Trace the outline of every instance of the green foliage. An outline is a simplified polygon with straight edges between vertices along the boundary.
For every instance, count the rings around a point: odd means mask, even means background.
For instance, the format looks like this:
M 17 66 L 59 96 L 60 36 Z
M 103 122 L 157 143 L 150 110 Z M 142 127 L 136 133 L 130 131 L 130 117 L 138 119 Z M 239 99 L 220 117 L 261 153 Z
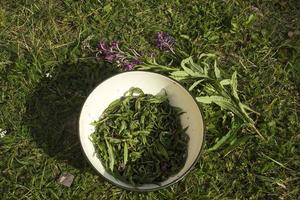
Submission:
M 300 39 L 299 14 L 300 6 L 298 0 L 274 1 L 259 0 L 241 1 L 176 0 L 156 1 L 127 0 L 123 1 L 73 0 L 58 1 L 28 0 L 0 0 L 0 128 L 7 131 L 6 135 L 0 138 L 0 199 L 207 199 L 299 199 L 300 138 L 299 107 Z M 199 163 L 191 173 L 182 181 L 164 190 L 143 194 L 121 190 L 101 179 L 87 163 L 81 152 L 76 129 L 81 106 L 91 90 L 104 79 L 119 72 L 111 66 L 94 60 L 95 54 L 89 50 L 94 49 L 99 40 L 118 40 L 126 47 L 131 47 L 148 55 L 153 54 L 159 63 L 163 64 L 171 71 L 179 71 L 170 66 L 180 66 L 180 60 L 192 56 L 204 68 L 203 61 L 213 68 L 215 59 L 222 76 L 221 85 L 230 91 L 231 75 L 237 70 L 239 100 L 261 114 L 259 116 L 245 107 L 248 114 L 266 140 L 261 140 L 252 128 L 237 126 L 237 133 L 228 133 L 235 125 L 234 121 L 240 124 L 227 110 L 221 110 L 218 106 L 202 105 L 207 130 L 205 147 Z M 188 54 L 179 52 L 180 59 L 174 59 L 170 54 L 153 49 L 153 34 L 158 31 L 166 31 L 176 38 L 176 48 Z M 66 170 L 76 176 L 70 189 L 56 183 L 57 176 Z M 190 86 L 193 93 L 201 94 L 202 87 L 198 77 L 192 84 L 182 80 L 182 84 Z
M 183 129 L 180 122 L 180 116 L 183 112 L 179 108 L 171 106 L 169 103 L 167 94 L 153 96 L 155 95 L 146 94 L 139 88 L 132 88 L 125 93 L 123 97 L 112 102 L 104 111 L 98 121 L 93 122 L 96 131 L 91 135 L 91 139 L 95 146 L 99 158 L 107 170 L 118 178 L 134 185 L 138 185 L 146 183 L 154 183 L 164 181 L 171 176 L 179 172 L 185 162 L 187 154 L 187 148 L 188 136 L 184 133 L 187 128 Z
M 198 92 L 194 92 L 196 99 L 199 103 L 210 104 L 214 103 L 219 106 L 223 109 L 230 111 L 242 120 L 242 122 L 248 125 L 254 129 L 259 135 L 263 140 L 264 138 L 261 134 L 255 127 L 255 123 L 250 117 L 247 111 L 251 111 L 257 114 L 259 114 L 254 111 L 248 106 L 242 103 L 238 95 L 237 88 L 238 85 L 237 80 L 237 72 L 235 71 L 232 75 L 231 79 L 221 79 L 221 72 L 217 65 L 215 60 L 213 69 L 205 61 L 200 61 L 203 67 L 199 64 L 197 64 L 193 61 L 192 56 L 181 61 L 180 68 L 164 66 L 160 65 L 155 62 L 151 62 L 140 65 L 140 69 L 145 70 L 155 70 L 161 73 L 165 73 L 168 72 L 171 77 L 179 81 L 183 81 L 187 84 L 187 86 L 191 92 L 198 87 L 200 87 L 203 89 L 198 89 Z M 206 57 L 210 57 L 214 58 L 217 56 L 213 54 L 202 54 L 200 58 Z M 228 90 L 228 85 L 230 87 Z M 213 70 L 213 74 L 211 71 Z

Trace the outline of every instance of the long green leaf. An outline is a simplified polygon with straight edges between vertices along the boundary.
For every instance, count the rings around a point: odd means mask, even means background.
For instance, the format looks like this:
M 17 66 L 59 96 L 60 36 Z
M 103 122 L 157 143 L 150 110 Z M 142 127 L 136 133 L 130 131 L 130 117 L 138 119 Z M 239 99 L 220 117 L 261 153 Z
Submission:
M 198 64 L 193 61 L 193 59 L 190 59 L 189 63 L 191 67 L 191 69 L 192 69 L 200 74 L 204 74 L 204 71 L 202 67 Z
M 126 142 L 124 144 L 124 157 L 123 155 L 124 159 L 124 166 L 126 166 L 128 159 L 128 146 Z
M 192 58 L 191 56 L 187 58 L 182 60 L 181 63 L 181 67 L 186 67 L 186 64 L 191 62 Z
M 214 72 L 217 79 L 220 79 L 221 77 L 221 73 L 218 67 L 217 66 L 216 60 L 214 63 Z
M 109 158 L 110 158 L 109 161 L 110 161 L 109 166 L 110 169 L 113 173 L 114 168 L 114 164 L 115 160 L 113 151 L 112 147 L 108 141 L 106 140 L 105 139 L 108 150 Z
M 181 64 L 182 70 L 183 68 L 185 72 L 189 75 L 193 77 L 207 77 L 207 74 L 205 74 L 203 69 L 198 65 L 194 63 L 192 57 L 188 57 L 187 59 L 182 60 Z M 194 67 L 193 68 L 197 70 L 195 71 L 190 68 L 190 67 Z M 191 66 L 189 67 L 187 66 Z
M 157 141 L 156 146 L 158 149 L 159 153 L 167 159 L 169 159 L 168 153 L 167 152 L 163 145 L 159 142 L 158 143 Z
M 219 140 L 218 139 L 217 143 L 212 146 L 212 147 L 207 150 L 208 152 L 217 150 L 218 149 L 225 143 L 228 142 L 226 141 L 230 139 L 228 138 L 231 138 L 233 134 L 232 130 L 231 130 Z
M 236 134 L 240 129 L 243 125 L 244 124 L 241 124 L 236 127 L 231 127 L 231 128 L 226 135 L 224 135 L 221 139 L 217 141 L 217 143 L 212 146 L 212 147 L 207 150 L 209 151 L 214 151 L 218 149 L 226 143 L 231 143 L 235 138 L 236 140 Z
M 224 80 L 220 81 L 220 83 L 222 86 L 226 85 L 230 85 L 231 83 L 231 79 L 222 79 Z
M 125 120 L 122 120 L 121 122 L 121 126 L 119 132 L 119 134 L 123 131 L 127 129 L 127 124 Z
M 202 53 L 199 57 L 199 59 L 201 59 L 205 57 L 210 58 L 215 58 L 218 56 L 216 54 L 210 53 Z
M 208 76 L 209 67 L 208 66 L 204 66 L 204 75 L 207 76 Z
M 182 66 L 182 67 L 187 74 L 193 77 L 196 77 L 200 75 L 189 68 L 184 66 Z
M 211 96 L 203 96 L 199 97 L 196 97 L 196 100 L 201 103 L 207 104 L 211 104 L 213 102 L 213 98 L 212 100 Z
M 247 122 L 249 122 L 248 118 L 245 118 L 245 117 L 236 106 L 232 103 L 230 99 L 227 99 L 221 96 L 205 96 L 201 97 L 197 97 L 196 100 L 201 103 L 205 103 L 207 104 L 214 103 L 218 105 L 222 108 L 226 110 L 230 110 L 231 111 L 235 114 L 240 118 Z
M 254 123 L 254 121 L 253 121 L 245 110 L 242 104 L 241 103 L 240 101 L 239 104 L 239 105 L 241 113 L 243 113 L 248 122 L 252 123 L 253 125 Z
M 139 65 L 135 66 L 140 70 L 145 70 L 160 71 L 167 71 L 169 72 L 176 71 L 180 70 L 178 68 L 166 66 L 160 65 L 153 63 L 149 64 L 147 64 Z
M 231 81 L 232 85 L 231 83 L 232 91 L 232 93 L 234 97 L 238 100 L 239 100 L 238 94 L 237 91 L 237 72 L 235 71 L 232 76 Z
M 189 91 L 191 91 L 202 82 L 205 80 L 203 79 L 196 81 L 189 87 Z
M 170 73 L 171 76 L 176 77 L 188 77 L 189 75 L 187 72 L 183 71 L 177 71 Z
M 248 106 L 242 103 L 240 103 L 240 106 L 244 108 L 244 109 L 254 113 L 258 115 L 260 115 L 260 113 L 254 110 Z
M 122 142 L 122 140 L 117 138 L 109 137 L 105 137 L 105 139 L 110 140 L 108 141 L 114 144 L 117 144 Z

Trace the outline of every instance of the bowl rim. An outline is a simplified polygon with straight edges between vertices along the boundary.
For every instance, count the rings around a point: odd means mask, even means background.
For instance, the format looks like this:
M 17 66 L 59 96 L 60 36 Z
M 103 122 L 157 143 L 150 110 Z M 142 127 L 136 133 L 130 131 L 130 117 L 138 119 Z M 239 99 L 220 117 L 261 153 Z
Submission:
M 80 143 L 81 149 L 85 158 L 88 162 L 91 167 L 105 180 L 109 182 L 109 183 L 127 191 L 142 192 L 149 192 L 156 191 L 162 189 L 164 189 L 177 183 L 187 176 L 194 168 L 198 161 L 203 151 L 205 143 L 206 133 L 206 127 L 203 118 L 203 112 L 201 107 L 189 90 L 188 90 L 178 81 L 170 77 L 163 75 L 159 73 L 142 70 L 136 70 L 134 71 L 129 71 L 121 72 L 107 78 L 106 78 L 94 87 L 89 94 L 85 99 L 84 103 L 82 105 L 80 113 L 78 119 L 78 138 Z M 112 181 L 101 174 L 91 162 L 88 157 L 85 151 L 81 142 L 80 131 L 80 119 L 84 108 L 82 107 L 84 106 L 87 99 L 94 90 L 105 81 L 121 74 L 131 73 L 135 73 L 137 72 L 141 72 L 158 75 L 171 80 L 175 82 L 185 90 L 191 96 L 193 100 L 196 104 L 200 112 L 202 117 L 203 129 L 203 134 L 201 147 L 199 151 L 197 156 L 189 168 L 179 177 L 173 181 L 163 186 L 160 186 L 156 188 L 150 189 L 140 189 L 136 187 L 125 187 L 119 184 Z

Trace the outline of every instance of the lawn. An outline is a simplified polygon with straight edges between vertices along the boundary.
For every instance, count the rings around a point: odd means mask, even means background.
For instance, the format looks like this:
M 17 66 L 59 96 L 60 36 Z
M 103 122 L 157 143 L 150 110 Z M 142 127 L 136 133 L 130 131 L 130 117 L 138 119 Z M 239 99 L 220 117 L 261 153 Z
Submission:
M 214 0 L 178 0 L 156 1 L 128 0 L 121 1 L 91 0 L 0 0 L 0 184 L 0 199 L 151 199 L 300 199 L 300 193 L 300 47 L 300 0 L 251 0 L 247 1 L 237 0 L 218 1 Z M 84 158 L 78 139 L 78 119 L 81 107 L 90 91 L 105 79 L 123 70 L 118 67 L 97 58 L 95 50 L 99 41 L 119 41 L 123 49 L 134 49 L 145 55 L 154 55 L 157 60 L 165 65 L 177 65 L 177 61 L 171 62 L 172 53 L 158 50 L 155 46 L 154 36 L 159 31 L 167 32 L 176 39 L 176 48 L 200 63 L 204 54 L 212 55 L 223 75 L 229 78 L 235 70 L 238 75 L 238 91 L 241 101 L 260 114 L 251 113 L 257 129 L 265 139 L 261 138 L 253 129 L 243 129 L 236 134 L 234 139 L 213 150 L 209 151 L 229 130 L 227 117 L 233 114 L 215 105 L 202 105 L 207 130 L 205 148 L 198 163 L 190 174 L 180 182 L 168 188 L 154 192 L 142 193 L 124 191 L 108 183 L 97 174 Z M 57 183 L 57 179 L 62 172 L 68 172 L 76 176 L 70 188 Z

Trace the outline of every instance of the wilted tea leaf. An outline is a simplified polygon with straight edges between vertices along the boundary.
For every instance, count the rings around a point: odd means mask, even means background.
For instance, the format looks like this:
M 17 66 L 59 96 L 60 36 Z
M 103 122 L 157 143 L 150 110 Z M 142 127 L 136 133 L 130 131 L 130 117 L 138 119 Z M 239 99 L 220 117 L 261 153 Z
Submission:
M 166 93 L 157 96 L 146 94 L 139 88 L 132 88 L 125 93 L 123 97 L 112 102 L 99 119 L 98 121 L 92 123 L 95 127 L 95 132 L 91 135 L 91 139 L 95 146 L 97 155 L 107 170 L 117 177 L 133 184 L 137 184 L 159 182 L 165 180 L 170 176 L 178 172 L 184 165 L 187 154 L 187 147 L 188 137 L 185 133 L 188 128 L 182 128 L 179 116 L 184 113 L 180 108 L 170 106 Z

